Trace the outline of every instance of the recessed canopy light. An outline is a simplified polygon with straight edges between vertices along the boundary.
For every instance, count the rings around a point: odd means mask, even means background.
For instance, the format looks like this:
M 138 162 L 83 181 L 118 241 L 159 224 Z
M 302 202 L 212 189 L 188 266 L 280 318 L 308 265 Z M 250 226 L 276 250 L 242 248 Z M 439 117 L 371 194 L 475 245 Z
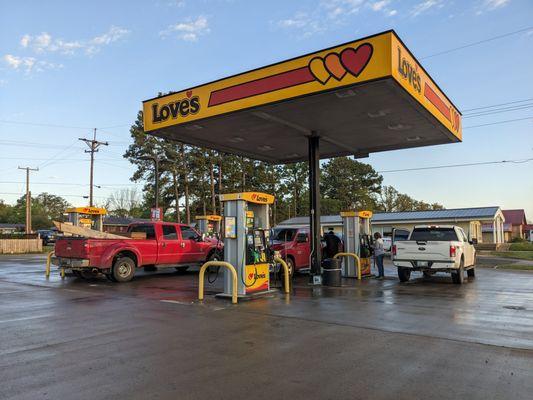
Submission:
M 409 141 L 409 142 L 421 140 L 424 137 L 418 136 L 414 136 L 410 137 L 407 137 L 407 141 Z
M 231 142 L 236 143 L 244 142 L 243 141 L 245 140 L 241 137 L 234 137 L 228 140 Z
M 289 158 L 295 158 L 301 156 L 297 153 L 289 153 L 291 154 L 287 154 L 286 157 Z
M 356 95 L 357 93 L 356 91 L 352 89 L 350 89 L 343 91 L 339 91 L 335 92 L 335 95 L 339 98 L 343 98 L 352 97 Z
M 262 151 L 270 151 L 274 149 L 272 146 L 266 145 L 260 145 L 262 146 L 258 146 L 258 149 Z
M 397 131 L 401 131 L 410 129 L 413 127 L 410 125 L 404 124 L 398 123 L 400 124 L 394 124 L 388 125 L 388 129 L 390 130 Z
M 369 112 L 367 113 L 368 117 L 372 118 L 376 118 L 383 117 L 389 114 L 389 111 L 387 110 L 379 110 L 376 112 Z
M 203 127 L 199 125 L 195 124 L 193 125 L 189 125 L 185 126 L 186 131 L 187 130 L 194 131 L 198 130 L 203 129 Z

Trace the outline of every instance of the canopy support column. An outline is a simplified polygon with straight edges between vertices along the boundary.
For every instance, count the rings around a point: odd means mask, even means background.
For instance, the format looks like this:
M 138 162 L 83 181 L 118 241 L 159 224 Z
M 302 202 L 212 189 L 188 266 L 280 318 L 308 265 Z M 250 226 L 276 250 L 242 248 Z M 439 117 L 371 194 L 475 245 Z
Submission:
M 320 158 L 319 153 L 319 143 L 320 139 L 316 132 L 312 132 L 311 136 L 308 137 L 309 149 L 308 157 L 309 165 L 310 220 L 310 246 L 311 248 L 310 263 L 311 284 L 321 284 L 321 263 L 322 253 L 321 249 L 320 200 L 320 167 L 319 162 Z

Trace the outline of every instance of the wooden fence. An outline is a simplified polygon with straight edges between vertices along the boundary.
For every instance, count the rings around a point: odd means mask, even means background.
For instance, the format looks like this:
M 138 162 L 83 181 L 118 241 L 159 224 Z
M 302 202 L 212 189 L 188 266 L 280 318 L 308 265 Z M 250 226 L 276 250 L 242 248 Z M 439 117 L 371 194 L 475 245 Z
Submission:
M 42 252 L 42 239 L 38 238 L 32 238 L 28 239 L 0 239 L 0 254 L 16 254 L 35 252 Z

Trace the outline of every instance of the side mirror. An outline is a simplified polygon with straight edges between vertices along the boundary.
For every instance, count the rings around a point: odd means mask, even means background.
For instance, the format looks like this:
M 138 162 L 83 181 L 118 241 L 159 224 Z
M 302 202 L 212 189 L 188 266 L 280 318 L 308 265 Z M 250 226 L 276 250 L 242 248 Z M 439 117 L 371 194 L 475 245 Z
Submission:
M 297 243 L 307 243 L 308 241 L 308 237 L 306 236 L 298 236 L 296 240 Z
M 478 244 L 478 242 L 477 238 L 473 238 L 468 242 L 472 245 L 474 245 Z

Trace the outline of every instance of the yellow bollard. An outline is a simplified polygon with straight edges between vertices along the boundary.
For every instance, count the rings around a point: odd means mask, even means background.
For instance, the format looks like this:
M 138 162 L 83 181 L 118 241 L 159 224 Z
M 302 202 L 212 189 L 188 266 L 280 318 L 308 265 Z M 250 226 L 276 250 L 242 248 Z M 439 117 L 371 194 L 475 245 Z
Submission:
M 340 252 L 342 253 L 338 253 L 332 258 L 336 258 L 344 256 L 348 256 L 352 257 L 356 260 L 357 268 L 357 279 L 360 280 L 362 279 L 362 273 L 361 268 L 360 259 L 356 254 L 352 253 L 346 253 Z
M 54 253 L 54 251 L 50 251 L 47 255 L 46 268 L 45 272 L 46 278 L 49 278 L 50 274 L 51 266 L 51 259 Z
M 274 261 L 279 263 L 283 266 L 284 270 L 285 294 L 286 293 L 290 293 L 289 282 L 290 284 L 289 274 L 289 270 L 288 266 L 284 260 L 282 258 L 278 257 L 274 257 L 273 259 Z
M 62 268 L 60 269 L 61 279 L 63 279 L 65 278 L 65 268 Z
M 213 266 L 224 267 L 230 270 L 232 274 L 232 283 L 233 281 L 232 290 L 232 303 L 237 305 L 237 273 L 234 267 L 230 263 L 221 261 L 210 261 L 203 264 L 199 272 L 199 286 L 198 299 L 203 301 L 204 297 L 204 278 L 205 272 L 208 267 Z

